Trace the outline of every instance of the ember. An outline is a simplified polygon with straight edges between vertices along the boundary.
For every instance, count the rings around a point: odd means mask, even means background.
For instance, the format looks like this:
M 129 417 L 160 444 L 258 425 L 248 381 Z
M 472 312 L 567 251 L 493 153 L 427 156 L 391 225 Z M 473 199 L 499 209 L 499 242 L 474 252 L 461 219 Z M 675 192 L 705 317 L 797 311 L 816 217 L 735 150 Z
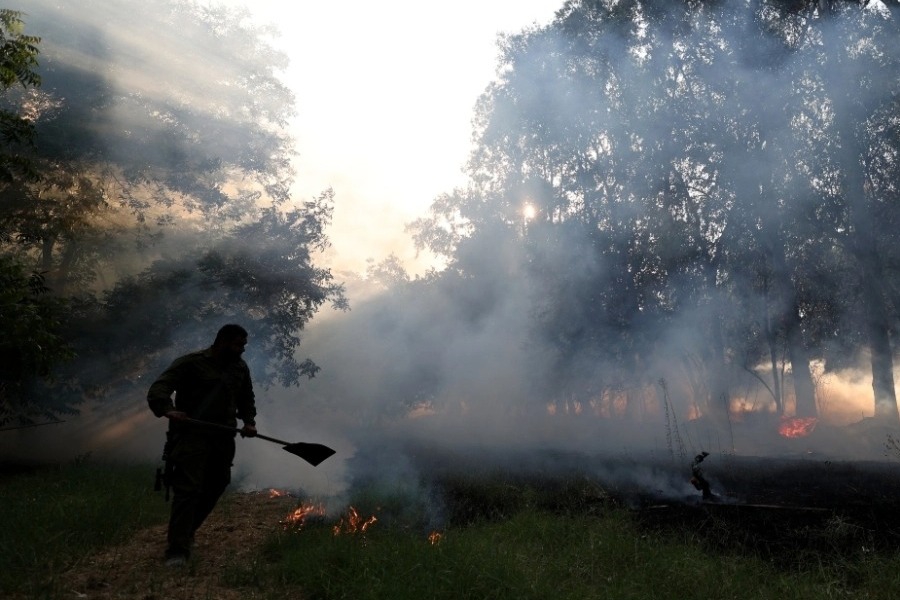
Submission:
M 437 531 L 434 531 L 429 534 L 428 539 L 431 545 L 435 545 L 440 542 L 440 541 L 443 536 L 443 534 Z
M 350 505 L 346 517 L 341 517 L 340 521 L 332 528 L 334 535 L 338 535 L 341 533 L 364 533 L 370 525 L 378 520 L 374 515 L 364 519 L 360 516 L 354 507 Z
M 781 421 L 779 428 L 779 434 L 785 437 L 792 438 L 806 437 L 812 433 L 817 423 L 817 417 L 791 418 L 784 417 Z
M 313 517 L 325 517 L 325 506 L 321 504 L 305 504 L 301 505 L 293 511 L 281 522 L 285 529 L 291 528 L 300 529 L 308 518 Z

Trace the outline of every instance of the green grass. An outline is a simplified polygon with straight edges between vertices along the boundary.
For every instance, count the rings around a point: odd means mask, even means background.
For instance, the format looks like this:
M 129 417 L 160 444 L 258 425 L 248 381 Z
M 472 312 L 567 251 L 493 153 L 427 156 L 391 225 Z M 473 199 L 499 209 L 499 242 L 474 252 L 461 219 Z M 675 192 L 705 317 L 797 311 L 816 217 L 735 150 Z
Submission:
M 751 599 L 896 598 L 900 590 L 900 560 L 871 558 L 855 565 L 812 564 L 798 572 L 785 572 L 758 558 L 710 553 L 701 543 L 664 535 L 648 535 L 637 529 L 626 512 L 617 509 L 601 516 L 558 515 L 541 510 L 526 509 L 507 519 L 449 531 L 433 546 L 425 536 L 374 526 L 364 535 L 333 535 L 327 526 L 280 534 L 266 545 L 264 559 L 254 566 L 254 588 L 268 589 L 271 598 L 285 597 L 290 590 L 300 590 L 309 599 L 486 599 L 499 598 L 534 599 L 686 599 L 734 598 Z
M 270 538 L 250 562 L 230 562 L 219 576 L 221 582 L 247 597 L 279 599 L 299 596 L 310 600 L 421 599 L 678 599 L 891 599 L 900 597 L 900 556 L 897 549 L 876 551 L 862 547 L 850 552 L 818 552 L 816 544 L 803 549 L 799 560 L 783 560 L 750 550 L 751 546 L 722 544 L 729 537 L 728 522 L 706 528 L 704 533 L 682 522 L 649 528 L 638 522 L 631 511 L 615 506 L 591 480 L 579 478 L 556 482 L 519 480 L 488 474 L 443 478 L 431 493 L 443 497 L 441 539 L 434 545 L 428 539 L 434 518 L 416 486 L 402 492 L 363 488 L 352 500 L 362 516 L 377 514 L 380 519 L 363 534 L 332 534 L 336 519 L 316 520 L 295 531 L 282 531 Z M 13 594 L 33 598 L 69 597 L 54 587 L 54 577 L 103 546 L 126 539 L 139 527 L 165 522 L 167 506 L 152 489 L 152 467 L 83 463 L 0 478 L 0 505 L 4 510 L 4 527 L 0 528 L 0 597 Z M 831 524 L 810 534 L 843 540 L 841 528 Z
M 284 531 L 270 539 L 253 565 L 232 565 L 225 582 L 276 599 L 299 593 L 312 600 L 363 599 L 488 599 L 495 598 L 580 600 L 594 598 L 633 599 L 812 599 L 847 598 L 890 599 L 900 597 L 900 554 L 895 550 L 878 554 L 862 547 L 849 552 L 820 552 L 821 539 L 805 548 L 801 540 L 802 555 L 798 559 L 754 551 L 749 543 L 723 547 L 723 540 L 740 539 L 744 531 L 725 521 L 702 527 L 681 521 L 650 528 L 640 523 L 629 510 L 619 507 L 594 482 L 580 476 L 545 482 L 485 473 L 442 478 L 437 486 L 444 501 L 441 512 L 447 524 L 437 545 L 429 542 L 430 521 L 420 503 L 410 500 L 413 510 L 403 515 L 396 491 L 379 498 L 379 489 L 360 489 L 351 502 L 362 516 L 376 514 L 380 519 L 363 534 L 332 534 L 333 520 L 309 523 L 298 531 Z M 840 529 L 828 525 L 821 530 L 803 533 L 843 541 Z
M 3 521 L 0 533 L 0 597 L 15 592 L 26 594 L 30 597 L 50 597 L 54 586 L 54 577 L 97 549 L 125 540 L 137 529 L 166 521 L 168 505 L 152 490 L 154 466 L 106 465 L 81 461 L 70 465 L 35 469 L 0 479 L 0 503 Z

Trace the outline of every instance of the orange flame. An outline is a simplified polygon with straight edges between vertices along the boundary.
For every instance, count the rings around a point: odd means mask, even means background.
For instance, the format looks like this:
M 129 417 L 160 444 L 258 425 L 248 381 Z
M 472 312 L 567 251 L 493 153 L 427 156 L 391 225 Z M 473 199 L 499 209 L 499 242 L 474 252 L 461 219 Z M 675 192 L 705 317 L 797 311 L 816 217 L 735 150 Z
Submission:
M 431 545 L 435 545 L 440 542 L 443 536 L 442 532 L 433 531 L 429 534 L 428 539 Z
M 373 515 L 364 520 L 354 507 L 350 505 L 346 517 L 342 516 L 339 522 L 332 529 L 334 535 L 338 535 L 343 532 L 348 534 L 359 533 L 364 533 L 369 526 L 377 521 L 377 518 Z
M 814 417 L 796 417 L 794 418 L 782 417 L 779 427 L 779 434 L 785 437 L 792 438 L 806 437 L 812 433 L 816 426 L 818 418 Z
M 323 504 L 311 504 L 302 504 L 285 517 L 282 523 L 285 529 L 291 528 L 300 529 L 308 518 L 312 516 L 321 517 L 325 517 L 325 508 Z
M 276 498 L 290 495 L 289 492 L 279 490 L 272 488 L 273 489 L 269 489 L 269 498 Z

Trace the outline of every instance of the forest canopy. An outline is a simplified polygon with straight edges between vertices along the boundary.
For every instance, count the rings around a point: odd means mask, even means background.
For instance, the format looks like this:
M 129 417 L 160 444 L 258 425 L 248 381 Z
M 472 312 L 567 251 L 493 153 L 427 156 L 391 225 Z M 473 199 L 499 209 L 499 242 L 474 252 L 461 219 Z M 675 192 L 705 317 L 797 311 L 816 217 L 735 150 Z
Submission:
M 354 347 L 327 395 L 382 415 L 501 404 L 518 414 L 574 413 L 633 420 L 671 414 L 723 426 L 744 413 L 816 419 L 829 407 L 823 384 L 830 374 L 865 368 L 872 381 L 863 412 L 886 423 L 899 424 L 893 373 L 900 288 L 897 230 L 900 145 L 900 5 L 893 1 L 568 0 L 549 23 L 499 37 L 497 73 L 476 104 L 467 184 L 435 198 L 428 213 L 409 226 L 416 243 L 445 257 L 447 268 L 411 279 L 392 257 L 370 270 L 373 281 L 386 283 L 387 292 L 331 329 Z M 61 6 L 42 0 L 31 3 L 25 25 L 38 63 L 27 63 L 37 79 L 8 87 L 4 96 L 34 140 L 18 155 L 34 174 L 20 170 L 0 189 L 3 273 L 17 281 L 15 306 L 28 306 L 58 354 L 32 370 L 38 379 L 4 374 L 4 405 L 19 415 L 53 414 L 130 387 L 180 351 L 207 342 L 213 323 L 246 321 L 261 350 L 252 366 L 267 384 L 293 385 L 319 368 L 298 353 L 305 326 L 323 304 L 346 308 L 343 286 L 313 260 L 327 242 L 334 192 L 303 201 L 290 198 L 293 148 L 284 126 L 293 111 L 292 93 L 277 79 L 285 60 L 240 13 L 172 0 L 155 7 L 85 0 Z M 151 49 L 139 42 L 144 25 L 158 33 Z M 51 405 L 29 405 L 36 397 L 53 398 Z
M 161 369 L 178 352 L 209 344 L 218 326 L 233 321 L 244 323 L 259 348 L 253 370 L 264 383 L 292 385 L 317 371 L 316 363 L 296 356 L 304 326 L 323 303 L 346 307 L 342 286 L 312 259 L 328 242 L 326 232 L 334 202 L 331 190 L 303 202 L 291 198 L 293 145 L 284 127 L 294 110 L 293 95 L 278 77 L 287 59 L 269 44 L 267 31 L 252 23 L 246 13 L 179 0 L 151 3 L 82 0 L 64 3 L 39 0 L 29 3 L 28 12 L 2 11 L 4 52 L 4 116 L 24 133 L 14 136 L 3 128 L 6 172 L 0 191 L 0 250 L 2 277 L 17 284 L 4 287 L 2 318 L 21 325 L 4 336 L 0 423 L 50 418 L 76 410 L 79 403 L 130 388 L 142 373 Z M 35 363 L 24 371 L 12 356 Z
M 744 409 L 815 418 L 823 402 L 821 377 L 868 361 L 874 383 L 868 413 L 895 423 L 898 418 L 893 372 L 900 286 L 898 253 L 900 114 L 900 11 L 896 2 L 849 2 L 569 0 L 551 23 L 501 38 L 497 76 L 478 102 L 468 185 L 436 199 L 429 214 L 410 227 L 418 243 L 448 257 L 451 270 L 472 281 L 488 273 L 483 249 L 508 248 L 528 282 L 533 340 L 546 344 L 546 369 L 538 369 L 533 382 L 543 399 L 600 413 L 639 415 L 648 403 L 676 402 L 680 415 L 705 416 L 721 423 Z

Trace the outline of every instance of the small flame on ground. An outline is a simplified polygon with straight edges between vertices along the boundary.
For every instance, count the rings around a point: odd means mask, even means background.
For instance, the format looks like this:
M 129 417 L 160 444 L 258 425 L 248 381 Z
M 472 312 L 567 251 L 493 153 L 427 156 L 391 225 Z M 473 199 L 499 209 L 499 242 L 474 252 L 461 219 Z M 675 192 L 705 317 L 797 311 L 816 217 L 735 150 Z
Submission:
M 346 516 L 342 516 L 339 522 L 332 529 L 334 535 L 338 535 L 342 533 L 346 533 L 350 534 L 357 533 L 364 533 L 368 527 L 377 521 L 377 518 L 373 515 L 364 520 L 354 507 L 350 506 Z
M 435 545 L 439 543 L 443 536 L 442 532 L 433 531 L 429 534 L 428 539 L 431 545 Z
M 318 503 L 319 504 L 310 503 L 301 505 L 288 514 L 282 522 L 285 529 L 291 528 L 298 529 L 302 527 L 306 520 L 310 517 L 325 517 L 325 509 L 324 504 Z
M 289 496 L 289 492 L 279 490 L 272 488 L 273 489 L 269 489 L 269 497 L 272 498 L 276 498 L 280 497 Z
M 817 417 L 794 417 L 796 418 L 783 417 L 779 426 L 779 434 L 785 437 L 792 438 L 806 437 L 812 433 L 816 426 L 818 420 Z

